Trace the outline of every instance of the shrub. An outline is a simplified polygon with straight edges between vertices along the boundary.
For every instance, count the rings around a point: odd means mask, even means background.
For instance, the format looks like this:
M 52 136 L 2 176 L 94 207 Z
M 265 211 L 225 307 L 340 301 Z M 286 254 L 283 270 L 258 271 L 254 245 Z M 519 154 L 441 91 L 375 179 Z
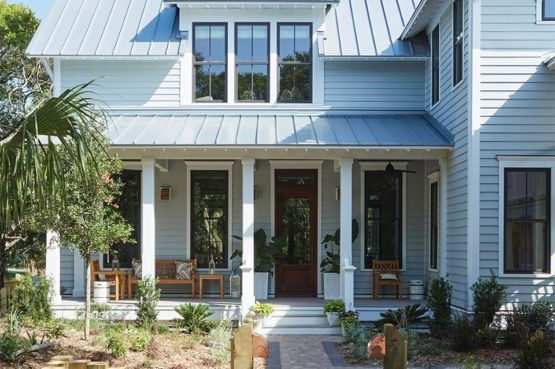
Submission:
M 368 359 L 368 342 L 369 338 L 368 330 L 364 327 L 358 327 L 358 325 L 356 329 L 358 333 L 354 335 L 352 354 L 358 360 L 364 360 Z
M 111 355 L 115 358 L 121 358 L 127 356 L 127 347 L 125 339 L 125 335 L 123 331 L 119 330 L 109 330 L 106 336 L 107 337 L 106 348 L 111 351 Z
M 428 323 L 431 333 L 433 337 L 444 337 L 449 325 L 451 321 L 451 309 L 452 287 L 446 279 L 441 278 L 431 280 L 428 301 L 428 308 L 433 314 L 433 318 Z
M 26 275 L 18 282 L 14 290 L 13 298 L 12 302 L 11 309 L 18 312 L 21 317 L 30 319 L 34 322 L 38 322 L 50 320 L 53 315 L 50 303 L 50 299 L 52 294 L 52 285 L 50 279 L 44 276 L 34 276 Z
M 216 327 L 212 329 L 206 338 L 206 343 L 209 348 L 210 346 L 210 355 L 212 359 L 218 362 L 222 363 L 228 360 L 229 356 L 230 347 L 230 343 L 233 336 L 233 331 L 229 323 L 224 321 L 219 323 Z
M 551 354 L 550 343 L 548 335 L 541 330 L 537 330 L 527 343 L 523 345 L 516 361 L 517 367 L 520 369 L 551 369 Z
M 350 310 L 350 311 L 340 313 L 339 317 L 341 324 L 350 325 L 358 325 L 359 321 L 359 313 L 355 311 Z
M 151 330 L 155 325 L 157 318 L 157 313 L 156 309 L 160 296 L 160 289 L 156 289 L 157 280 L 150 279 L 150 277 L 140 281 L 137 285 L 137 295 L 138 305 L 137 320 L 136 322 L 139 327 Z
M 476 338 L 476 347 L 486 348 L 490 348 L 495 345 L 495 344 L 497 340 L 497 331 L 491 328 L 482 328 L 477 330 L 475 334 Z
M 450 345 L 453 350 L 459 352 L 469 352 L 475 348 L 475 343 L 476 333 L 475 326 L 473 320 L 467 315 L 469 314 L 462 313 L 456 314 L 452 321 L 449 332 L 450 332 Z
M 208 332 L 210 329 L 210 325 L 208 318 L 214 314 L 209 310 L 209 306 L 204 304 L 193 304 L 189 303 L 187 304 L 183 304 L 175 308 L 175 311 L 183 318 L 175 321 L 175 322 L 179 328 L 183 328 L 187 333 L 195 333 Z
M 127 336 L 130 343 L 130 347 L 131 351 L 137 352 L 144 351 L 148 346 L 150 342 L 151 338 L 150 332 L 145 329 L 137 329 L 135 330 L 129 331 Z
M 527 340 L 528 332 L 535 332 L 540 329 L 549 335 L 551 325 L 553 324 L 555 311 L 553 305 L 548 302 L 537 302 L 529 305 L 522 305 L 514 309 L 511 313 L 507 315 L 506 322 L 505 343 L 511 347 L 518 347 L 522 342 L 523 335 L 525 341 Z
M 417 324 L 427 322 L 427 309 L 419 304 L 413 304 L 397 310 L 389 310 L 385 312 L 380 314 L 383 318 L 379 321 L 381 325 L 386 324 L 391 324 L 399 328 L 407 330 L 411 330 L 413 326 Z
M 111 312 L 111 308 L 108 304 L 104 303 L 96 303 L 92 302 L 90 307 L 91 311 L 91 319 L 96 320 L 110 320 L 112 317 Z M 77 312 L 77 319 L 84 319 L 85 312 L 84 309 Z
M 44 335 L 47 340 L 58 339 L 64 337 L 65 326 L 61 320 L 57 319 L 51 319 L 51 320 L 43 324 Z
M 270 315 L 274 312 L 274 309 L 272 305 L 263 303 L 256 302 L 254 306 L 251 307 L 250 312 L 258 316 L 266 317 Z
M 324 313 L 328 313 L 335 312 L 340 313 L 345 311 L 345 304 L 343 300 L 338 299 L 336 300 L 330 300 L 329 302 L 325 303 L 323 307 Z
M 472 286 L 472 289 L 474 300 L 473 308 L 474 312 L 474 321 L 478 328 L 488 328 L 493 322 L 497 312 L 500 308 L 504 299 L 506 287 L 500 283 L 492 270 L 491 277 L 487 279 L 481 279 Z
M 8 316 L 8 324 L 5 330 L 0 337 L 0 361 L 11 363 L 15 362 L 18 358 L 20 352 L 25 351 L 30 348 L 31 344 L 30 340 L 25 340 L 20 337 L 21 328 L 19 315 L 16 311 L 12 311 Z

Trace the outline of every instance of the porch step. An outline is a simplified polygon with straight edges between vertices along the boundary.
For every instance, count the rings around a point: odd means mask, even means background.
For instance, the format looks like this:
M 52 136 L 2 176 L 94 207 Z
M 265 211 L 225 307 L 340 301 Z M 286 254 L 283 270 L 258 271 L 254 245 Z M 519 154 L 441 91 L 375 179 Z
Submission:
M 283 305 L 283 306 L 275 305 L 273 314 L 264 320 L 262 327 L 258 328 L 259 332 L 266 335 L 337 335 L 341 333 L 340 327 L 333 327 L 328 325 L 327 319 L 324 314 L 322 307 L 296 307 Z
M 338 327 L 334 327 L 330 326 L 326 323 L 326 325 L 316 325 L 310 326 L 300 325 L 296 326 L 296 325 L 273 327 L 264 327 L 258 328 L 258 332 L 264 335 L 340 335 L 342 330 Z
M 308 326 L 323 325 L 327 325 L 327 317 L 320 315 L 287 315 L 277 316 L 273 315 L 265 319 L 264 324 L 265 327 L 297 326 Z

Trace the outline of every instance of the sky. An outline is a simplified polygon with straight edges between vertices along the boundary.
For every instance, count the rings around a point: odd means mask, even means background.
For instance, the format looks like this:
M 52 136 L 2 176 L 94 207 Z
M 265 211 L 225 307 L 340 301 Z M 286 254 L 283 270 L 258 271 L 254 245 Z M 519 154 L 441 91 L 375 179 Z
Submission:
M 46 14 L 52 2 L 52 0 L 7 0 L 8 3 L 22 3 L 33 9 L 35 11 L 37 18 L 42 19 Z

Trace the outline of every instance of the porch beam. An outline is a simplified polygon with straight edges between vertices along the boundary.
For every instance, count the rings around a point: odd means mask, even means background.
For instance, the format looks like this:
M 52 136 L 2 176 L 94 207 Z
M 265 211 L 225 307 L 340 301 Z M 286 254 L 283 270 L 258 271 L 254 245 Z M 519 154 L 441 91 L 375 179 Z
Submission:
M 57 304 L 61 303 L 61 295 L 60 291 L 61 279 L 61 268 L 59 235 L 55 232 L 49 229 L 47 232 L 46 267 L 46 276 L 52 281 L 52 289 L 51 304 Z
M 255 162 L 255 158 L 245 158 L 241 160 L 243 172 L 242 181 L 242 235 L 243 239 L 242 246 L 242 264 L 240 267 L 242 271 L 242 281 L 241 312 L 244 317 L 255 303 L 254 286 L 254 182 Z
M 155 186 L 155 160 L 150 158 L 141 159 L 142 173 L 142 183 L 141 196 L 142 202 L 141 239 L 142 278 L 155 277 L 155 197 L 156 193 Z
M 355 268 L 352 264 L 352 219 L 353 213 L 352 209 L 353 181 L 352 176 L 353 158 L 339 159 L 340 181 L 340 255 L 341 260 L 340 277 L 340 294 L 345 302 L 347 310 L 354 310 L 354 300 L 353 275 Z

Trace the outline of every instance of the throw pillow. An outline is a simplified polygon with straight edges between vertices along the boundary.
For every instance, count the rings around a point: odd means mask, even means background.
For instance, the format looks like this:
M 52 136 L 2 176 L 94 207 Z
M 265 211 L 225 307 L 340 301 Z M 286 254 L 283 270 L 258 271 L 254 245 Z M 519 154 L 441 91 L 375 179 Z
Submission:
M 176 266 L 176 279 L 181 280 L 188 280 L 192 279 L 192 275 L 194 270 L 194 264 L 193 264 L 189 262 L 181 262 L 177 261 L 175 262 Z
M 140 261 L 132 261 L 132 267 L 135 280 L 136 279 L 142 279 L 142 262 Z

